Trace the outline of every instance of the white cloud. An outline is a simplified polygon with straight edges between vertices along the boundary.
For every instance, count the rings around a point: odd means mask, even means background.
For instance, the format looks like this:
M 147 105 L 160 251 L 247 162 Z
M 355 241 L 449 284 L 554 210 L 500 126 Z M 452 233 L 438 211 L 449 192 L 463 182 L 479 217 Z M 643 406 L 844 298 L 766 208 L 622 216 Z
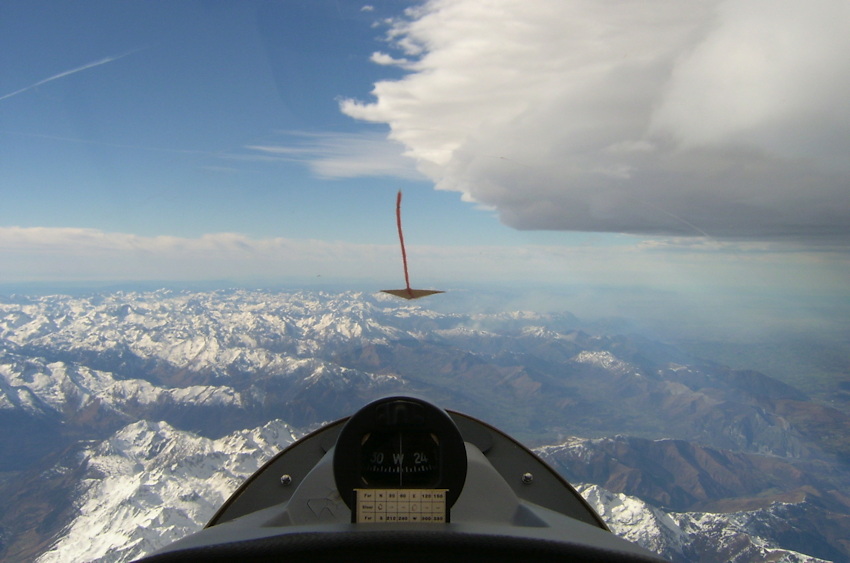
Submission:
M 392 66 L 409 67 L 409 60 L 405 58 L 395 58 L 386 53 L 380 52 L 374 52 L 370 58 L 371 61 L 377 64 L 385 66 Z
M 416 169 L 414 160 L 403 155 L 403 145 L 387 139 L 385 135 L 374 133 L 321 133 L 291 132 L 287 135 L 293 139 L 290 143 L 284 144 L 247 145 L 248 154 L 228 155 L 227 158 L 238 158 L 295 161 L 302 162 L 310 168 L 315 175 L 321 178 L 347 178 L 377 176 L 386 176 L 421 180 L 422 176 Z
M 375 284 L 375 289 L 403 286 L 403 275 L 398 244 L 373 245 L 344 242 L 276 238 L 256 239 L 237 233 L 214 233 L 195 238 L 167 236 L 150 237 L 80 228 L 42 228 L 0 227 L 0 283 L 35 281 L 118 281 L 125 280 L 188 281 L 223 280 L 270 283 L 321 277 L 325 282 L 363 280 Z M 514 285 L 552 283 L 559 285 L 586 284 L 605 286 L 615 283 L 660 288 L 686 288 L 696 283 L 709 283 L 714 287 L 762 287 L 768 279 L 774 288 L 801 288 L 845 291 L 850 269 L 850 258 L 795 250 L 773 244 L 735 244 L 692 239 L 690 244 L 674 241 L 606 236 L 595 242 L 572 246 L 433 246 L 411 245 L 407 247 L 412 286 L 446 289 L 453 284 L 474 282 L 503 283 Z
M 677 61 L 653 118 L 652 131 L 669 132 L 685 147 L 716 146 L 752 146 L 774 154 L 791 157 L 806 156 L 828 159 L 841 155 L 841 166 L 850 147 L 850 107 L 846 102 L 850 86 L 850 4 L 842 0 L 818 0 L 804 4 L 793 0 L 749 0 L 719 4 L 712 31 Z M 830 149 L 824 142 L 840 144 Z
M 341 111 L 357 119 L 390 125 L 390 138 L 401 143 L 438 189 L 459 191 L 469 199 L 497 209 L 503 222 L 519 229 L 555 229 L 740 238 L 848 241 L 850 232 L 850 104 L 850 4 L 843 0 L 750 0 L 682 2 L 667 0 L 624 3 L 612 0 L 539 0 L 534 2 L 458 0 L 432 0 L 392 23 L 387 37 L 405 56 L 410 73 L 399 80 L 377 82 L 373 101 L 342 100 Z M 397 60 L 387 55 L 376 62 Z
M 2 273 L 7 276 L 14 272 L 15 279 L 5 278 L 0 281 L 43 280 L 185 280 L 273 278 L 278 277 L 305 277 L 327 274 L 346 277 L 365 277 L 374 272 L 390 271 L 388 258 L 382 266 L 381 256 L 390 256 L 389 248 L 336 242 L 277 238 L 267 239 L 254 239 L 238 233 L 214 233 L 195 238 L 164 236 L 149 237 L 81 228 L 42 228 L 0 227 L 0 258 L 7 266 Z

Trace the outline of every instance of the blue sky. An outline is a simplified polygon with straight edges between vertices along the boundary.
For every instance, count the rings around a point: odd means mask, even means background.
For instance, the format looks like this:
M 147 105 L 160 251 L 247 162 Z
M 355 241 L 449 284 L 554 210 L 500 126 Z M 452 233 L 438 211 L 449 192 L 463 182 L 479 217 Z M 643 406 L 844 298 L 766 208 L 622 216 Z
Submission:
M 53 2 L 44 4 L 18 3 L 4 9 L 4 70 L 3 131 L 4 181 L 13 205 L 5 206 L 4 223 L 25 226 L 82 226 L 151 236 L 164 234 L 191 237 L 213 232 L 238 232 L 257 237 L 348 238 L 341 230 L 345 214 L 367 212 L 379 191 L 390 201 L 395 188 L 381 181 L 339 182 L 317 180 L 304 162 L 264 162 L 247 146 L 267 144 L 306 144 L 311 134 L 378 133 L 387 127 L 362 125 L 338 111 L 338 96 L 366 96 L 382 69 L 368 61 L 380 32 L 370 27 L 373 20 L 352 3 L 317 2 L 255 3 L 86 2 L 79 4 Z M 354 221 L 349 221 L 354 238 L 378 243 Z M 14 95 L 6 94 L 56 75 L 61 77 Z M 101 60 L 102 64 L 60 76 Z
M 405 231 L 415 285 L 430 287 L 467 283 L 628 285 L 696 292 L 736 291 L 743 288 L 816 294 L 845 291 L 850 280 L 850 164 L 850 108 L 850 23 L 846 1 L 817 0 L 804 6 L 789 0 L 672 2 L 474 2 L 470 0 L 358 2 L 319 0 L 218 2 L 110 1 L 2 3 L 0 18 L 0 282 L 115 280 L 225 280 L 338 279 L 400 285 L 402 281 L 393 212 L 395 192 L 403 188 Z

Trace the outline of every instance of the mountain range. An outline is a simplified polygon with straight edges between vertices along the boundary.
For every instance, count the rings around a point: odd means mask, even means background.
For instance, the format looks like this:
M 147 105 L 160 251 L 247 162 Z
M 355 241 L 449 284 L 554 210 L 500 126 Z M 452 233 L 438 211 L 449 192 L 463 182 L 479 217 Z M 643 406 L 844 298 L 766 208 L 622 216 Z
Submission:
M 0 489 L 9 501 L 0 510 L 0 557 L 11 560 L 73 561 L 127 561 L 200 527 L 239 482 L 292 440 L 317 425 L 349 415 L 371 399 L 390 393 L 414 393 L 491 423 L 528 444 L 579 488 L 615 531 L 677 561 L 850 561 L 850 476 L 850 421 L 845 414 L 813 401 L 796 389 L 757 371 L 737 370 L 692 356 L 672 345 L 635 334 L 602 334 L 569 313 L 442 313 L 379 294 L 235 290 L 199 292 L 161 290 L 72 295 L 0 297 Z

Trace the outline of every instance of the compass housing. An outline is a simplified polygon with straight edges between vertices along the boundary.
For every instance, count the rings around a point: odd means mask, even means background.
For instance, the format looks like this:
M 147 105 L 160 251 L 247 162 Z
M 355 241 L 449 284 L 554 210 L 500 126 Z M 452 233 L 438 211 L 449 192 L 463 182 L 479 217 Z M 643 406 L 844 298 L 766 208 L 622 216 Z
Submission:
M 351 417 L 340 432 L 333 456 L 334 479 L 340 495 L 350 509 L 354 505 L 354 489 L 445 489 L 447 505 L 451 507 L 460 495 L 466 478 L 467 468 L 467 453 L 464 441 L 454 421 L 444 410 L 419 398 L 404 396 L 393 396 L 380 399 L 365 406 Z

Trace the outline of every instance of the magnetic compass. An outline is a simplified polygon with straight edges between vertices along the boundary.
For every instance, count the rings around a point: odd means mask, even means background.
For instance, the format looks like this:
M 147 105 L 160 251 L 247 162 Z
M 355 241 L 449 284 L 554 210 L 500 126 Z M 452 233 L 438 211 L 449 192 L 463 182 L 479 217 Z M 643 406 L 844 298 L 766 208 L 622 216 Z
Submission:
M 426 488 L 436 486 L 439 480 L 440 456 L 440 440 L 434 433 L 410 431 L 376 431 L 365 434 L 361 449 L 361 487 L 393 487 L 402 488 L 409 487 Z
M 340 494 L 351 509 L 354 503 L 355 490 L 374 489 L 431 489 L 444 491 L 447 504 L 451 506 L 459 496 L 465 481 L 467 468 L 466 447 L 457 426 L 445 411 L 421 399 L 410 397 L 388 397 L 371 403 L 352 416 L 341 431 L 336 443 L 333 460 L 335 481 Z

